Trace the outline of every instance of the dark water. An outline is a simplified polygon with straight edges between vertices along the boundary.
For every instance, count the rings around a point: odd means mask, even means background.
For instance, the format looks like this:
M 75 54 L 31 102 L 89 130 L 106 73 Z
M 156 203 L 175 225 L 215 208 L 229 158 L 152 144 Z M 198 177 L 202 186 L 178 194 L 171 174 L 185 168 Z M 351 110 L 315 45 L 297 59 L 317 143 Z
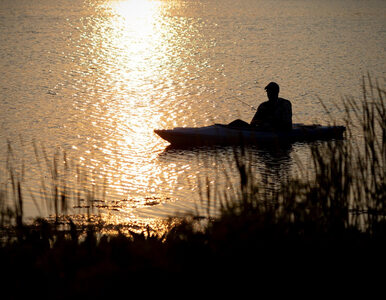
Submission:
M 35 206 L 27 194 L 40 195 L 42 181 L 49 181 L 50 175 L 44 162 L 43 145 L 50 159 L 57 150 L 65 154 L 72 167 L 64 170 L 60 181 L 79 182 L 80 174 L 87 174 L 88 190 L 105 185 L 103 205 L 107 219 L 122 221 L 152 222 L 157 217 L 194 209 L 200 201 L 198 182 L 207 180 L 215 190 L 228 190 L 230 182 L 237 183 L 237 174 L 230 160 L 233 152 L 230 148 L 206 150 L 171 150 L 166 148 L 168 144 L 153 133 L 154 129 L 227 123 L 237 118 L 249 121 L 254 113 L 244 102 L 256 106 L 266 99 L 263 87 L 272 80 L 281 85 L 281 96 L 292 101 L 294 122 L 328 124 L 330 118 L 318 101 L 320 97 L 338 122 L 343 113 L 336 108 L 344 95 L 361 96 L 361 76 L 369 72 L 381 82 L 385 83 L 386 2 L 382 0 L 310 0 L 218 0 L 157 1 L 143 0 L 116 1 L 108 0 L 95 1 L 1 0 L 0 5 L 0 113 L 1 163 L 7 162 L 7 139 L 13 144 L 14 165 L 25 165 L 23 185 L 26 189 L 26 214 L 36 215 Z M 271 153 L 257 149 L 252 150 L 257 176 L 281 178 L 294 170 L 297 159 L 307 165 L 307 146 L 297 144 L 283 154 Z M 39 146 L 40 165 L 32 145 L 33 140 Z M 4 190 L 9 183 L 5 170 L 2 185 Z

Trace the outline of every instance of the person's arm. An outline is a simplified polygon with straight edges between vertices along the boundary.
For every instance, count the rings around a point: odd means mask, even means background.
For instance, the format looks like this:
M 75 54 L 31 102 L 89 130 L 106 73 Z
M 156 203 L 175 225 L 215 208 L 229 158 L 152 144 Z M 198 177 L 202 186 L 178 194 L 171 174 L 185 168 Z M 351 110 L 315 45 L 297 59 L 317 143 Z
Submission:
M 260 126 L 263 121 L 264 110 L 264 106 L 261 104 L 260 104 L 255 114 L 250 123 L 250 125 L 255 126 Z

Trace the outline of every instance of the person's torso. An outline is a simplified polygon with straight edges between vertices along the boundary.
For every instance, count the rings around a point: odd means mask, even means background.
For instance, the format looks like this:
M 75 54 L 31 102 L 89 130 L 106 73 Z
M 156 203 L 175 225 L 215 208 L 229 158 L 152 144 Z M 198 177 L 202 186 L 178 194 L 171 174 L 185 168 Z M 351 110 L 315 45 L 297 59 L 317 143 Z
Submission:
M 268 101 L 262 103 L 262 110 L 263 116 L 267 117 L 268 118 L 281 118 L 283 115 L 291 113 L 290 108 L 290 103 L 287 99 L 279 98 L 276 102 Z

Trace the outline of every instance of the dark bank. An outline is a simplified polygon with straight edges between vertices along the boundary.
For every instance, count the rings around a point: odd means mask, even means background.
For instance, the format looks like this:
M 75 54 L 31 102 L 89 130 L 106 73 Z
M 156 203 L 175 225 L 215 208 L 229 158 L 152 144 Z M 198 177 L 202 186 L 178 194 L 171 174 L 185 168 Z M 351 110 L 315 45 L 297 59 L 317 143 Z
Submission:
M 234 152 L 239 174 L 239 185 L 231 192 L 224 191 L 223 196 L 219 197 L 208 188 L 202 195 L 202 201 L 218 201 L 221 207 L 221 217 L 205 219 L 194 215 L 168 220 L 168 229 L 161 233 L 153 231 L 149 228 L 141 233 L 136 233 L 123 225 L 112 227 L 91 219 L 87 223 L 77 224 L 65 215 L 66 195 L 59 192 L 53 199 L 56 217 L 51 220 L 40 218 L 30 224 L 23 221 L 23 198 L 22 183 L 16 177 L 12 177 L 12 192 L 1 194 L 1 236 L 0 261 L 2 276 L 2 292 L 13 298 L 22 298 L 26 294 L 46 298 L 104 297 L 115 293 L 127 285 L 144 284 L 150 287 L 169 284 L 208 285 L 215 279 L 225 284 L 252 283 L 247 290 L 267 282 L 278 284 L 298 282 L 320 286 L 331 287 L 325 280 L 336 283 L 345 281 L 365 283 L 373 279 L 373 285 L 383 278 L 375 271 L 383 270 L 386 265 L 386 204 L 385 173 L 386 151 L 386 119 L 385 90 L 368 78 L 363 83 L 363 99 L 344 98 L 344 106 L 347 131 L 345 140 L 328 141 L 309 144 L 316 173 L 310 177 L 285 179 L 277 189 L 273 190 L 262 182 L 256 182 L 247 161 L 248 147 L 239 146 Z M 350 129 L 360 125 L 361 135 L 355 137 Z M 6 199 L 5 195 L 13 195 L 11 199 Z

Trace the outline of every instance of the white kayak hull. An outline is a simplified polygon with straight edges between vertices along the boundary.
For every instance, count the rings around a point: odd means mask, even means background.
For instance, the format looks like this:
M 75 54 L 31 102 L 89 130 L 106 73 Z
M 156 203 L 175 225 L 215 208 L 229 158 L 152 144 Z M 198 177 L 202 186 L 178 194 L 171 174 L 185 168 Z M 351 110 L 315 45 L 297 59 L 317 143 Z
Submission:
M 249 144 L 274 143 L 290 143 L 304 141 L 308 141 L 328 139 L 342 139 L 346 127 L 340 126 L 332 126 L 312 125 L 294 124 L 292 130 L 287 132 L 275 132 L 261 131 L 251 128 L 230 127 L 227 125 L 215 124 L 210 126 L 200 127 L 179 127 L 172 129 L 154 130 L 154 132 L 174 146 L 188 146 L 211 145 L 226 145 Z

